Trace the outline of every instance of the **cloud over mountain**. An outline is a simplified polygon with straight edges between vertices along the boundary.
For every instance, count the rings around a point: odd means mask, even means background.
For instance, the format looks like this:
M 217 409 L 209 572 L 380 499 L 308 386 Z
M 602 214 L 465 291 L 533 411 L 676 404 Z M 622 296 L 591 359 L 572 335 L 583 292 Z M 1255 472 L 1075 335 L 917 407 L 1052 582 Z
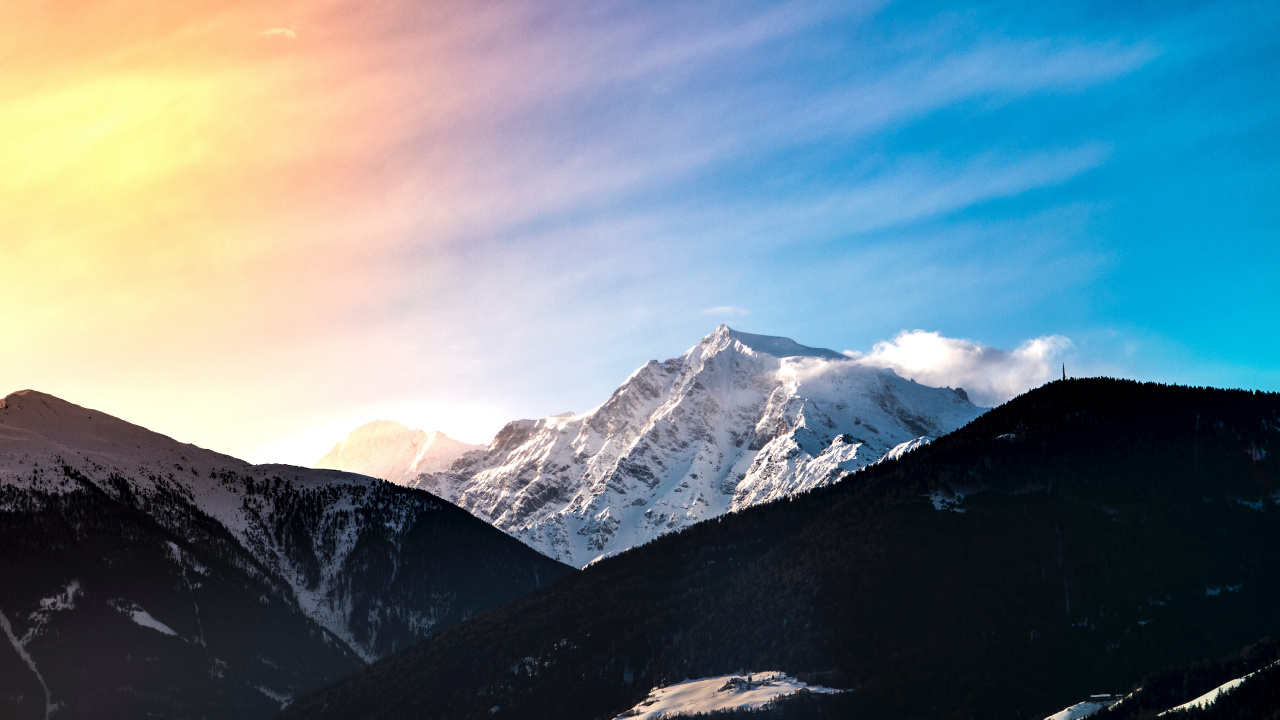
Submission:
M 1068 338 L 1056 334 L 1027 340 L 1010 352 L 968 340 L 946 337 L 935 331 L 913 330 L 900 332 L 893 340 L 876 343 L 870 353 L 846 351 L 848 355 L 868 366 L 892 369 L 899 374 L 930 386 L 964 387 L 975 403 L 988 407 L 998 405 L 1031 388 L 1038 386 L 1051 379 L 1062 355 L 1072 344 Z

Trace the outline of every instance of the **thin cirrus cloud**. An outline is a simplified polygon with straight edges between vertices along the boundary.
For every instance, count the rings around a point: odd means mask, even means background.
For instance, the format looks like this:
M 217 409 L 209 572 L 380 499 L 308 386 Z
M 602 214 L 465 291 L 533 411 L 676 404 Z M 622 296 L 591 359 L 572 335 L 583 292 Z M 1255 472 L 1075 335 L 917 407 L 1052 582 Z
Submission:
M 718 317 L 743 317 L 747 316 L 751 313 L 747 308 L 738 306 L 717 306 L 700 311 L 704 315 Z
M 941 163 L 935 160 L 903 158 L 868 179 L 818 198 L 809 197 L 756 203 L 727 214 L 721 227 L 735 225 L 774 229 L 770 243 L 798 236 L 785 228 L 803 228 L 800 238 L 833 233 L 869 233 L 953 212 L 996 199 L 1014 197 L 1030 191 L 1066 182 L 1104 164 L 1110 149 L 1095 143 L 1059 150 L 1052 150 L 1021 157 L 1000 158 L 992 155 L 970 158 L 958 163 Z
M 892 369 L 900 375 L 930 386 L 963 387 L 975 404 L 990 407 L 1002 403 L 1053 378 L 1059 361 L 1072 344 L 1068 338 L 1052 335 L 1027 340 L 1012 350 L 1003 350 L 968 340 L 944 337 L 939 332 L 915 331 L 902 331 L 893 340 L 877 342 L 869 353 L 845 351 L 847 355 L 868 366 Z
M 760 162 L 773 154 L 829 134 L 865 134 L 918 118 L 968 98 L 990 96 L 1004 99 L 1041 92 L 1077 90 L 1083 86 L 1109 81 L 1152 60 L 1156 51 L 1143 45 L 991 41 L 944 56 L 883 61 L 850 80 L 836 80 L 809 93 L 779 94 L 766 78 L 754 83 L 734 72 L 734 63 L 747 53 L 780 42 L 778 29 L 763 33 L 747 21 L 732 41 L 699 39 L 698 30 L 714 35 L 716 28 L 677 29 L 659 44 L 676 48 L 666 53 L 651 49 L 634 32 L 564 23 L 541 29 L 554 38 L 524 49 L 519 38 L 511 39 L 512 55 L 530 57 L 527 67 L 546 68 L 544 74 L 518 70 L 499 83 L 490 80 L 479 94 L 515 100 L 487 120 L 497 130 L 516 124 L 524 142 L 505 144 L 500 162 L 481 151 L 470 169 L 458 174 L 459 195 L 469 197 L 454 228 L 465 237 L 499 232 L 537 218 L 548 218 L 684 184 L 727 163 Z M 1102 161 L 1105 151 L 1086 142 L 1057 160 L 1078 164 Z M 684 93 L 653 88 L 667 74 L 682 78 Z M 1028 166 L 1046 169 L 1052 159 L 1028 159 Z M 572 116 L 581 109 L 591 110 L 586 123 Z M 956 169 L 944 166 L 941 172 L 956 175 Z
M 1159 49 L 1150 43 L 1083 42 L 1078 40 L 1058 42 L 999 38 L 983 40 L 967 47 L 938 50 L 913 46 L 894 60 L 851 82 L 837 84 L 815 97 L 803 97 L 781 114 L 787 130 L 775 134 L 780 139 L 834 135 L 867 134 L 972 98 L 989 98 L 1006 102 L 1029 95 L 1046 92 L 1071 92 L 1114 80 L 1143 67 L 1160 56 Z M 762 107 L 777 110 L 775 105 L 767 104 Z

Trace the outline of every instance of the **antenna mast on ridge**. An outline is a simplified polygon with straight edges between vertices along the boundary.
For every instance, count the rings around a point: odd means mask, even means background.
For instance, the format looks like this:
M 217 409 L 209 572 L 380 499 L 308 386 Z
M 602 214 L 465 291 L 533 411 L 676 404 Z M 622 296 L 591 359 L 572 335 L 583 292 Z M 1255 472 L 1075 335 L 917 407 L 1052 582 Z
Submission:
M 1062 379 L 1065 380 L 1066 379 L 1065 370 L 1065 363 L 1063 363 L 1062 370 L 1063 376 L 1062 374 Z

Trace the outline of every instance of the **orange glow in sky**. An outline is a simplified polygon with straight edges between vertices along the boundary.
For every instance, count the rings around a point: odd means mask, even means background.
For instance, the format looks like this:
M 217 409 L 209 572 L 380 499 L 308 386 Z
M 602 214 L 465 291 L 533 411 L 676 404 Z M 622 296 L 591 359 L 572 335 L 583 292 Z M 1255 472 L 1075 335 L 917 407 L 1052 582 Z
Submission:
M 400 9 L 384 2 L 376 14 L 357 3 L 231 1 L 166 3 L 118 1 L 17 3 L 0 12 L 0 310 L 0 333 L 13 350 L 0 367 L 7 385 L 35 386 L 192 440 L 251 450 L 268 429 L 232 390 L 271 375 L 276 389 L 256 399 L 269 406 L 298 406 L 299 394 L 336 392 L 335 387 L 290 388 L 289 364 L 310 367 L 308 378 L 340 376 L 365 312 L 394 292 L 383 271 L 403 238 L 402 224 L 423 214 L 422 195 L 406 201 L 405 186 L 424 182 L 398 151 L 408 137 L 448 123 L 451 78 L 424 62 L 440 38 L 396 36 L 393 20 Z M 219 388 L 242 409 L 220 407 L 208 397 Z M 204 412 L 174 413 L 175 402 L 204 407 Z M 306 358 L 329 357 L 319 370 Z M 449 183 L 437 182 L 437 203 Z

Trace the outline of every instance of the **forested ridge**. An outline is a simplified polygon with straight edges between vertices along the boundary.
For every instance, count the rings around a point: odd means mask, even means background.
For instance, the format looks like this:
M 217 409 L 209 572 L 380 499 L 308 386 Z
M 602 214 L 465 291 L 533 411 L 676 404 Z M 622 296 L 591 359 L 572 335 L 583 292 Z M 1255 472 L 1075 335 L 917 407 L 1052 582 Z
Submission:
M 1230 692 L 1219 696 L 1209 707 L 1184 710 L 1178 714 L 1178 720 L 1263 720 L 1280 717 L 1280 642 L 1271 637 L 1265 637 L 1234 653 L 1215 659 L 1204 659 L 1177 667 L 1167 667 L 1151 672 L 1138 682 L 1131 695 L 1099 715 L 1098 720 L 1149 720 L 1172 708 L 1194 700 L 1228 682 L 1249 676 L 1248 680 Z
M 291 697 L 352 673 L 365 665 L 353 644 L 386 653 L 575 571 L 530 549 L 430 493 L 334 472 L 334 484 L 295 484 L 287 467 L 261 476 L 226 468 L 200 475 L 183 466 L 144 478 L 113 472 L 99 485 L 68 464 L 44 459 L 21 463 L 31 483 L 0 483 L 0 612 L 14 637 L 0 636 L 0 718 L 44 718 L 53 706 L 56 718 L 259 718 L 272 716 Z M 192 487 L 233 489 L 254 529 L 242 538 L 194 504 Z M 324 591 L 324 564 L 337 556 L 332 593 L 349 637 L 340 637 L 303 611 L 300 594 Z
M 1280 439 L 1280 395 L 1093 379 L 1055 382 L 1021 396 L 923 449 L 855 474 L 836 485 L 704 523 L 602 562 L 534 594 L 457 626 L 288 707 L 283 717 L 389 718 L 412 717 L 610 718 L 641 700 L 654 685 L 741 671 L 784 670 L 811 682 L 849 689 L 832 712 L 867 717 L 1043 717 L 1093 692 L 1125 692 L 1152 669 L 1230 652 L 1266 634 L 1280 634 L 1280 558 L 1280 518 L 1275 503 Z

